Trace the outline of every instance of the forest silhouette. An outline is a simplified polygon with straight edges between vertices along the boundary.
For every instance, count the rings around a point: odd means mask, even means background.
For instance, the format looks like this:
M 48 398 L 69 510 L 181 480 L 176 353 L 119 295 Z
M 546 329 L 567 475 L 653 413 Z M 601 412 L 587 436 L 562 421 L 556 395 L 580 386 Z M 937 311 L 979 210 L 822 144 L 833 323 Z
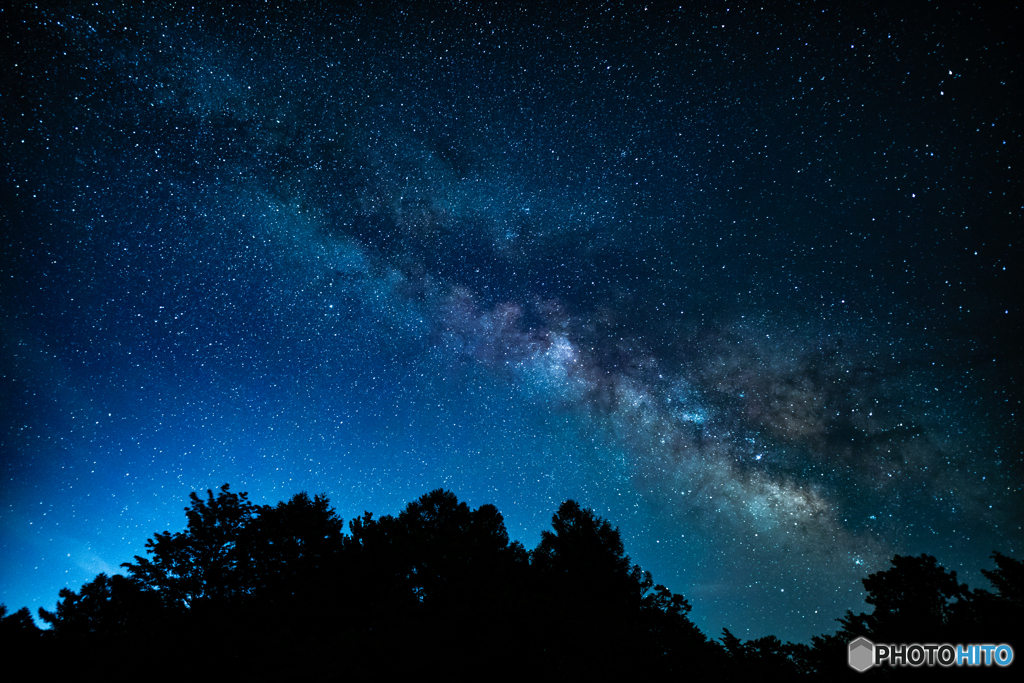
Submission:
M 836 633 L 812 638 L 811 644 L 785 643 L 773 636 L 743 642 L 726 628 L 718 640 L 707 637 L 687 617 L 692 606 L 630 561 L 617 527 L 571 500 L 562 503 L 533 551 L 509 539 L 501 513 L 491 504 L 472 510 L 449 491 L 437 489 L 408 504 L 399 515 L 376 518 L 368 512 L 344 525 L 325 497 L 300 493 L 275 506 L 255 505 L 225 484 L 217 493 L 191 494 L 185 531 L 158 533 L 146 543 L 146 556 L 122 565 L 125 575 L 100 575 L 77 591 L 62 588 L 55 611 L 38 610 L 48 629 L 38 629 L 26 607 L 10 614 L 0 605 L 0 638 L 13 659 L 24 659 L 49 679 L 93 671 L 108 676 L 152 679 L 241 677 L 256 681 L 298 677 L 316 681 L 379 675 L 421 675 L 430 671 L 447 680 L 526 676 L 543 680 L 605 679 L 614 676 L 714 676 L 725 681 L 800 674 L 836 677 L 961 674 L 965 671 L 872 669 L 861 675 L 846 666 L 847 643 L 859 635 L 882 643 L 1020 643 L 1017 620 L 1024 603 L 1024 563 L 995 552 L 995 570 L 981 570 L 996 591 L 970 590 L 929 556 L 894 556 L 891 568 L 863 579 L 871 613 L 845 614 Z

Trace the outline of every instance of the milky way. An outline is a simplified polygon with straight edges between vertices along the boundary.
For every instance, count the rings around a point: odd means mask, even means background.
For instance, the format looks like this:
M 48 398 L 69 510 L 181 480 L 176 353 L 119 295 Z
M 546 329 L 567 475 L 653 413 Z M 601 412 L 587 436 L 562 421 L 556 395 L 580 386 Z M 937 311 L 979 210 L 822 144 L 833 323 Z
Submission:
M 595 10 L 425 3 L 195 11 L 161 3 L 135 10 L 104 2 L 6 12 L 3 49 L 2 474 L 0 597 L 10 608 L 53 606 L 61 586 L 75 587 L 133 557 L 155 531 L 182 529 L 188 492 L 230 484 L 259 503 L 324 491 L 342 516 L 393 513 L 426 491 L 443 486 L 471 504 L 496 503 L 513 536 L 532 548 L 560 502 L 571 497 L 619 525 L 631 558 L 694 604 L 693 618 L 706 633 L 802 640 L 836 630 L 835 618 L 864 608 L 859 579 L 886 566 L 894 553 L 930 553 L 978 588 L 991 551 L 1019 554 L 1021 541 L 1019 226 L 1021 217 L 1018 13 L 990 14 L 975 7 L 905 11 L 880 3 L 870 11 L 794 4 L 782 11 L 720 4 L 670 9 L 605 3 Z

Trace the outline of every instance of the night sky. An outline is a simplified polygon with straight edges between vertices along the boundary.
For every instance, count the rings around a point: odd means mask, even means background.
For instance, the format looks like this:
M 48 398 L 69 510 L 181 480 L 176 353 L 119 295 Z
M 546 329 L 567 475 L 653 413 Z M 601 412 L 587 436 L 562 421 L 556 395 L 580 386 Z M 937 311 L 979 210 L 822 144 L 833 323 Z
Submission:
M 691 617 L 705 633 L 800 640 L 835 631 L 845 610 L 866 611 L 860 579 L 887 566 L 892 555 L 928 553 L 979 589 L 992 551 L 1022 557 L 1021 322 L 1021 11 L 952 3 L 598 4 L 252 3 L 233 9 L 100 1 L 2 10 L 0 186 L 0 599 L 11 610 L 55 606 L 58 591 L 120 570 L 156 531 L 183 529 L 189 493 L 228 484 L 258 503 L 275 503 L 301 491 L 326 494 L 345 521 L 361 513 L 392 514 L 431 489 L 447 488 L 473 507 L 492 502 L 503 513 L 510 535 L 532 549 L 561 501 L 572 498 L 618 525 L 631 559 L 695 605 Z

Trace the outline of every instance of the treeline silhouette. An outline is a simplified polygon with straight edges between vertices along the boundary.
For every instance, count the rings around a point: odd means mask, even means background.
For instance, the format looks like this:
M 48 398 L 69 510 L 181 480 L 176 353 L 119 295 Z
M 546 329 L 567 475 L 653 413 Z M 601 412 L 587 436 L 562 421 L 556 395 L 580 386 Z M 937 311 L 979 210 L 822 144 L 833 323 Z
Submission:
M 846 614 L 837 633 L 813 638 L 811 645 L 784 643 L 774 636 L 743 642 L 725 628 L 719 641 L 709 639 L 687 618 L 691 605 L 630 562 L 617 528 L 572 500 L 562 503 L 534 551 L 510 541 L 501 514 L 490 504 L 472 510 L 449 492 L 437 489 L 410 503 L 397 517 L 366 514 L 350 521 L 348 535 L 326 497 L 301 493 L 275 506 L 256 506 L 224 485 L 217 494 L 191 495 L 185 532 L 157 534 L 146 543 L 147 555 L 124 564 L 125 576 L 100 574 L 77 592 L 62 588 L 55 611 L 38 610 L 49 630 L 38 630 L 26 607 L 10 615 L 0 605 L 0 638 L 14 658 L 32 662 L 32 670 L 49 679 L 94 671 L 105 676 L 153 679 L 239 677 L 254 681 L 298 678 L 317 681 L 366 676 L 434 674 L 448 680 L 522 676 L 543 679 L 601 679 L 622 675 L 714 676 L 724 681 L 810 673 L 837 678 L 894 674 L 884 668 L 857 675 L 846 664 L 846 644 L 860 634 L 882 643 L 1019 643 L 1020 627 L 1014 623 L 1024 604 L 1024 563 L 994 552 L 995 570 L 982 570 L 997 592 L 970 590 L 929 556 L 893 558 L 893 567 L 863 579 L 872 613 Z

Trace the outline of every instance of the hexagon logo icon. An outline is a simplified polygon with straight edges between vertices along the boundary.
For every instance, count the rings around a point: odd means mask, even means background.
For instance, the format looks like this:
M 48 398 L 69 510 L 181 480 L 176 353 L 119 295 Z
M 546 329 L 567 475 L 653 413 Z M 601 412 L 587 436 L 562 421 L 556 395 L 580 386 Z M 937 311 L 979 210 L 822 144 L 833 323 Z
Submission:
M 849 643 L 848 648 L 848 662 L 850 667 L 860 672 L 866 671 L 873 665 L 874 655 L 874 644 L 862 636 Z

